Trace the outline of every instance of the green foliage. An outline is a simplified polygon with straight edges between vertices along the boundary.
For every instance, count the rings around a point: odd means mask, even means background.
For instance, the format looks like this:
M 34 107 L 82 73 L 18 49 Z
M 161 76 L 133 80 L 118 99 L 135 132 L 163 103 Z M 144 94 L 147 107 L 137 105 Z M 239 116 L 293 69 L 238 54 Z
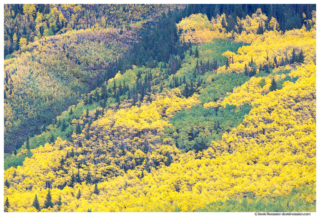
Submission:
M 269 197 L 265 197 L 253 196 L 249 193 L 246 197 L 234 197 L 233 199 L 227 200 L 224 202 L 219 201 L 210 203 L 205 207 L 196 211 L 201 212 L 316 212 L 316 202 L 311 203 L 302 198 L 299 194 L 304 193 L 311 193 L 314 197 L 316 192 L 312 192 L 313 190 L 312 186 L 302 186 L 297 188 L 293 188 L 290 194 L 280 196 L 275 199 Z
M 216 141 L 221 139 L 223 133 L 230 131 L 234 127 L 238 126 L 243 120 L 244 116 L 248 114 L 250 110 L 250 106 L 245 103 L 240 109 L 233 105 L 232 106 L 228 105 L 224 108 L 225 107 L 221 107 L 217 112 L 212 108 L 205 109 L 201 106 L 193 106 L 191 110 L 185 111 L 185 110 L 179 113 L 176 113 L 174 117 L 169 120 L 173 127 L 166 127 L 164 133 L 164 138 L 173 137 L 176 145 L 179 149 L 186 152 L 193 149 L 197 151 L 200 151 L 207 148 L 211 143 L 211 141 Z
M 64 141 L 65 139 L 72 140 L 71 136 L 74 132 L 78 134 L 85 124 L 72 124 L 72 120 L 80 118 L 84 112 L 88 122 L 93 116 L 89 116 L 89 111 L 95 111 L 96 114 L 101 115 L 96 109 L 103 104 L 104 107 L 108 107 L 117 102 L 122 102 L 127 99 L 134 103 L 138 103 L 145 97 L 141 97 L 150 93 L 161 92 L 165 89 L 170 89 L 178 87 L 187 97 L 195 93 L 200 93 L 200 99 L 203 103 L 215 100 L 225 96 L 227 91 L 231 91 L 236 86 L 240 85 L 249 79 L 247 76 L 235 74 L 222 74 L 216 75 L 213 69 L 215 61 L 220 66 L 223 64 L 224 58 L 221 54 L 227 50 L 235 51 L 243 44 L 236 44 L 223 40 L 218 39 L 209 44 L 202 44 L 199 48 L 199 55 L 198 62 L 201 73 L 194 75 L 193 72 L 196 66 L 196 59 L 195 57 L 184 54 L 185 58 L 181 60 L 180 56 L 172 56 L 168 63 L 160 62 L 156 68 L 141 67 L 127 70 L 113 82 L 98 87 L 87 94 L 82 94 L 78 103 L 65 109 L 70 111 L 64 112 L 53 120 L 51 124 L 47 126 L 45 131 L 38 136 L 30 137 L 29 141 L 31 150 L 45 144 L 54 142 L 60 136 Z M 22 164 L 27 155 L 19 153 L 27 147 L 24 143 L 17 151 L 17 155 L 11 154 L 5 156 L 5 169 L 12 167 L 16 167 Z M 190 91 L 186 95 L 184 91 L 187 84 Z M 88 103 L 90 97 L 92 102 Z M 197 48 L 194 45 L 193 49 Z M 176 72 L 173 68 L 176 67 Z M 69 113 L 72 109 L 72 114 Z M 190 84 L 193 85 L 192 89 Z
M 228 74 L 220 74 L 212 76 L 211 80 L 215 80 L 209 84 L 205 84 L 201 86 L 199 99 L 200 99 L 202 103 L 207 103 L 211 101 L 216 101 L 224 98 L 225 97 L 227 92 L 232 92 L 233 88 L 239 86 L 240 86 L 250 79 L 246 76 L 242 74 L 230 73 Z
M 5 59 L 9 59 L 17 57 L 13 54 L 9 54 L 5 56 Z
M 261 88 L 263 88 L 266 84 L 266 83 L 265 79 L 260 79 L 262 80 L 258 83 Z
M 295 77 L 291 78 L 291 77 L 287 75 L 285 78 L 279 81 L 278 81 L 277 85 L 277 89 L 282 89 L 282 86 L 285 81 L 287 81 L 295 83 L 298 79 L 298 77 Z

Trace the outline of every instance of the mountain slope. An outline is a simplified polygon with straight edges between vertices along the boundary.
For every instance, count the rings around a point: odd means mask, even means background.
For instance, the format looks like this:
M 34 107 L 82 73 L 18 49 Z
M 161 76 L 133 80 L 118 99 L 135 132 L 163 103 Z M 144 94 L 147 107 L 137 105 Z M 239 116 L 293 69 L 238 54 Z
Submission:
M 72 211 L 83 212 L 130 211 L 261 211 L 259 210 L 315 211 L 316 201 L 316 107 L 315 22 L 315 11 L 312 15 L 310 30 L 304 27 L 282 33 L 275 29 L 265 29 L 261 32 L 261 24 L 256 25 L 256 18 L 266 16 L 259 10 L 251 16 L 241 19 L 239 23 L 248 22 L 242 35 L 231 31 L 232 38 L 214 39 L 209 43 L 197 45 L 173 43 L 167 46 L 175 49 L 169 58 L 164 55 L 159 57 L 160 61 L 143 58 L 141 53 L 153 53 L 143 48 L 158 34 L 155 30 L 146 43 L 141 42 L 140 57 L 133 58 L 134 62 L 140 63 L 118 73 L 87 94 L 82 94 L 77 105 L 71 106 L 53 121 L 41 135 L 32 138 L 15 154 L 7 155 L 8 168 L 5 172 L 5 197 L 10 204 L 5 206 L 7 211 Z M 184 33 L 193 40 L 199 39 L 199 29 L 191 32 L 181 31 L 181 38 L 173 35 L 172 39 L 184 40 Z M 176 26 L 178 32 L 182 22 L 186 25 L 202 14 L 185 19 Z M 270 42 L 278 37 L 283 42 L 283 46 L 273 46 Z M 259 56 L 251 55 L 260 49 L 273 53 Z M 284 49 L 292 53 L 282 60 Z M 198 19 L 206 25 L 210 26 L 205 19 Z M 51 194 L 52 207 L 47 205 Z M 269 25 L 275 21 L 271 17 Z M 157 50 L 158 44 L 151 48 Z

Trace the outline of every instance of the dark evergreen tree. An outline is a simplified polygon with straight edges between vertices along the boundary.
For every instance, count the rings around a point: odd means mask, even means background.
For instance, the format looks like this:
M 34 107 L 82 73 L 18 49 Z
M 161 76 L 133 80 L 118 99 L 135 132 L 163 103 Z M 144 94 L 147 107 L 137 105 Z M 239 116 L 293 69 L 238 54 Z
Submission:
M 62 210 L 61 209 L 62 202 L 61 201 L 61 195 L 59 195 L 59 199 L 57 203 L 58 207 L 58 211 Z
M 89 170 L 86 177 L 86 184 L 88 184 L 92 182 L 90 172 L 90 170 Z
M 95 92 L 95 101 L 98 102 L 100 97 L 99 98 L 99 94 L 97 90 Z
M 170 154 L 167 155 L 167 161 L 166 159 L 165 165 L 168 166 L 172 163 L 172 156 L 171 158 Z
M 44 208 L 49 208 L 49 207 L 53 208 L 52 198 L 50 192 L 50 190 L 48 190 L 48 193 L 46 197 Z
M 7 188 L 10 188 L 10 184 L 8 180 L 6 178 L 5 185 Z
M 27 137 L 26 148 L 28 150 L 30 150 L 29 137 L 30 136 Z
M 84 105 L 88 105 L 88 94 L 86 92 L 85 102 L 84 100 Z
M 4 208 L 5 212 L 7 212 L 9 207 L 10 207 L 10 205 L 8 197 L 7 196 L 5 203 L 5 210 Z
M 78 168 L 77 181 L 77 183 L 81 183 L 81 180 L 79 168 Z
M 257 32 L 257 34 L 263 34 L 264 32 L 263 26 L 260 22 Z
M 195 58 L 199 58 L 199 52 L 197 47 L 196 46 L 195 54 Z
M 65 129 L 67 128 L 67 125 L 64 119 L 62 121 L 61 130 L 62 132 L 66 130 Z
M 71 177 L 71 181 L 69 186 L 72 187 L 74 186 L 74 174 L 72 173 Z
M 70 154 L 70 157 L 74 157 L 75 155 L 73 147 L 72 150 Z
M 299 53 L 298 60 L 299 63 L 303 63 L 304 61 L 304 57 L 302 49 L 301 50 Z
M 89 112 L 88 107 L 86 113 L 86 118 L 90 117 L 89 116 Z
M 36 134 L 36 135 L 40 133 L 40 131 L 38 123 L 36 123 L 35 127 L 34 134 Z
M 54 143 L 54 136 L 52 134 L 50 137 L 50 143 Z
M 91 94 L 89 97 L 89 104 L 92 104 L 93 102 L 93 96 Z
M 76 128 L 76 134 L 81 134 L 81 127 L 79 121 Z
M 274 91 L 277 90 L 277 85 L 273 77 L 271 85 L 269 89 L 270 91 Z
M 79 188 L 78 193 L 76 198 L 79 199 L 81 198 L 81 192 Z
M 99 195 L 99 190 L 97 184 L 98 183 L 95 184 L 94 193 L 97 195 Z
M 32 205 L 34 207 L 39 211 L 40 211 L 40 205 L 38 199 L 36 194 Z
M 291 64 L 295 63 L 296 62 L 296 58 L 295 51 L 294 48 L 292 52 Z
M 227 27 L 227 25 L 225 17 L 223 17 L 223 20 L 222 18 L 221 23 L 222 27 L 226 29 Z

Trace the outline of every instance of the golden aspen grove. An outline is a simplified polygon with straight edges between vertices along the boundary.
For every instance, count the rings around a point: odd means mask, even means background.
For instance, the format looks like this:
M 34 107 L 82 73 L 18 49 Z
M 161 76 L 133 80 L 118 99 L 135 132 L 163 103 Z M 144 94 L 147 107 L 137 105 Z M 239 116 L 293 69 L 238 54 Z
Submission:
M 206 5 L 199 4 L 181 5 L 47 5 L 7 4 L 4 15 L 4 50 L 4 212 L 316 212 L 316 5 L 274 5 L 270 4 Z

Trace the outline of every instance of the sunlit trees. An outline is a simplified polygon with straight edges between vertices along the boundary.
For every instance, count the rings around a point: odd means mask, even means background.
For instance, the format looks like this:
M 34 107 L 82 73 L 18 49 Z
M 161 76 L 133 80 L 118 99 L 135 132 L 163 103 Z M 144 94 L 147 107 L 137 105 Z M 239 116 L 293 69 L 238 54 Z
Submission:
M 60 211 L 64 212 L 79 211 L 101 212 L 112 211 L 196 211 L 210 203 L 213 209 L 240 211 L 261 210 L 261 201 L 273 205 L 275 199 L 286 200 L 280 208 L 300 211 L 313 210 L 316 202 L 315 192 L 316 178 L 316 66 L 313 62 L 315 52 L 309 55 L 304 51 L 289 48 L 287 60 L 269 52 L 262 53 L 269 67 L 266 71 L 250 51 L 262 49 L 254 45 L 265 43 L 259 40 L 264 36 L 274 51 L 272 41 L 289 39 L 289 34 L 299 34 L 304 39 L 313 37 L 314 31 L 294 30 L 279 36 L 266 27 L 267 18 L 258 10 L 253 16 L 244 18 L 252 23 L 242 24 L 243 31 L 253 32 L 247 37 L 254 42 L 248 47 L 225 40 L 218 40 L 192 48 L 200 55 L 171 56 L 167 63 L 160 62 L 158 66 L 149 65 L 117 72 L 114 77 L 83 96 L 77 105 L 69 107 L 48 126 L 48 130 L 24 140 L 24 146 L 13 156 L 20 164 L 7 169 L 4 174 L 5 184 L 4 191 L 6 211 Z M 66 19 L 70 19 L 69 27 L 76 25 L 76 18 L 70 11 L 81 9 L 66 5 L 62 8 L 67 11 Z M 216 24 L 229 29 L 232 21 L 222 15 Z M 245 74 L 228 70 L 243 60 Z M 71 58 L 70 47 L 61 44 L 61 50 L 70 50 L 62 58 Z M 294 59 L 293 65 L 284 65 L 280 62 Z M 288 193 L 292 195 L 298 204 L 287 200 Z M 107 99 L 106 105 L 102 109 L 100 101 Z M 312 40 L 308 49 L 316 49 Z M 252 209 L 247 202 L 258 204 Z M 13 113 L 4 116 L 9 119 L 14 117 Z M 7 98 L 12 96 L 8 85 Z M 29 112 L 29 116 L 36 116 L 36 112 Z M 264 33 L 257 36 L 256 29 Z M 253 74 L 258 67 L 261 73 Z M 225 68 L 226 57 L 229 67 Z M 300 195 L 296 195 L 295 190 L 299 190 Z M 14 63 L 8 60 L 12 68 Z M 8 77 L 6 83 L 12 82 Z M 229 207 L 231 201 L 234 208 Z M 46 53 L 51 51 L 43 48 Z

